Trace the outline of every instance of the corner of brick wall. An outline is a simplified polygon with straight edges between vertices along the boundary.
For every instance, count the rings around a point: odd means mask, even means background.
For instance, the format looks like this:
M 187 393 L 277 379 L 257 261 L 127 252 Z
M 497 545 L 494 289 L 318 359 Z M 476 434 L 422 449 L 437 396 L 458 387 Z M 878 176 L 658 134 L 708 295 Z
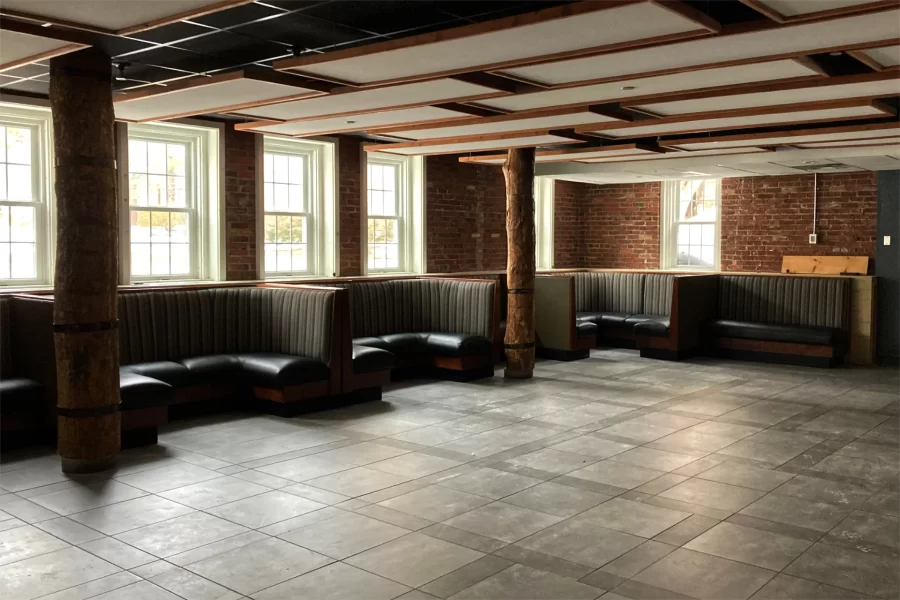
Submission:
M 457 156 L 426 156 L 426 216 L 427 272 L 434 273 L 505 269 L 507 257 L 506 224 L 506 194 L 504 178 L 500 167 L 460 163 Z
M 660 266 L 659 245 L 661 186 L 660 181 L 635 184 L 590 185 L 584 195 L 583 210 L 584 243 L 583 248 L 584 266 L 594 268 L 654 269 Z
M 249 280 L 258 279 L 256 207 L 256 179 L 257 175 L 256 152 L 256 134 L 235 130 L 232 124 L 228 123 L 225 127 L 224 140 L 224 166 L 225 176 L 224 209 L 225 231 L 224 238 L 226 272 L 224 277 L 228 280 Z
M 362 158 L 362 139 L 340 135 L 338 139 L 338 215 L 340 275 L 345 276 L 357 276 L 362 274 L 363 246 L 361 236 L 361 213 L 363 170 L 366 166 Z
M 585 266 L 584 240 L 584 207 L 589 192 L 592 186 L 584 183 L 556 180 L 554 184 L 554 197 L 553 268 L 577 268 Z
M 877 173 L 871 172 L 825 174 L 817 176 L 818 200 L 816 227 L 818 244 L 808 244 L 808 236 L 812 232 L 813 210 L 813 175 L 795 175 L 779 177 L 755 177 L 723 179 L 721 206 L 721 270 L 776 272 L 781 270 L 782 257 L 786 255 L 846 255 L 875 257 L 877 206 Z

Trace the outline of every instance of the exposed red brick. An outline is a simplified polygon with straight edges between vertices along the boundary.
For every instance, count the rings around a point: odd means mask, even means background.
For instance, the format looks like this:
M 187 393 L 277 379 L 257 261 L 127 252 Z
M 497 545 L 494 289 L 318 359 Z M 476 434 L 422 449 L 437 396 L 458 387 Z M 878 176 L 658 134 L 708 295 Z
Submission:
M 553 268 L 577 268 L 585 266 L 585 259 L 584 246 L 585 241 L 584 214 L 584 201 L 591 186 L 583 183 L 556 180 L 554 184 L 554 249 Z
M 584 240 L 583 253 L 585 267 L 604 268 L 659 269 L 660 182 L 649 182 L 640 184 L 584 185 L 582 191 Z
M 816 246 L 808 244 L 808 236 L 812 231 L 813 203 L 813 175 L 723 179 L 722 184 L 721 246 L 721 271 L 780 271 L 783 255 L 843 255 L 868 256 L 873 263 L 875 254 L 877 205 L 877 172 L 827 174 L 818 176 L 818 201 L 816 227 L 818 238 Z
M 435 273 L 488 270 L 506 269 L 505 183 L 501 169 L 494 166 L 460 163 L 457 156 L 435 156 L 426 158 L 426 215 L 427 272 Z
M 363 243 L 361 237 L 361 187 L 363 179 L 363 170 L 366 166 L 362 156 L 361 139 L 341 135 L 338 144 L 337 152 L 338 158 L 338 218 L 340 246 L 339 250 L 340 272 L 341 276 L 357 276 L 362 274 Z
M 224 148 L 224 166 L 225 176 L 224 209 L 225 231 L 224 238 L 226 272 L 224 277 L 228 280 L 251 280 L 259 278 L 257 261 L 256 186 L 257 169 L 256 158 L 256 134 L 235 130 L 230 124 L 226 124 L 223 138 Z

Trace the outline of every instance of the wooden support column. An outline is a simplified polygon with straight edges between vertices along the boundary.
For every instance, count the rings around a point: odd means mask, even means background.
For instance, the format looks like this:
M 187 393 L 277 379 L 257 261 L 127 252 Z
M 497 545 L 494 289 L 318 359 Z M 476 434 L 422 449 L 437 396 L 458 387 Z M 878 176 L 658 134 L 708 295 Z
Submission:
M 50 88 L 56 173 L 57 239 L 55 276 L 54 327 L 58 388 L 58 447 L 63 471 L 75 473 L 94 472 L 111 468 L 120 449 L 119 378 L 119 361 L 117 319 L 117 234 L 116 175 L 111 75 L 111 59 L 98 50 L 92 48 L 50 59 Z
M 505 378 L 526 379 L 533 377 L 535 357 L 535 322 L 534 285 L 536 265 L 535 248 L 534 148 L 509 149 L 507 160 L 502 169 L 506 180 L 507 204 L 507 229 L 508 259 L 507 274 L 509 293 L 505 349 L 507 364 L 504 374 Z

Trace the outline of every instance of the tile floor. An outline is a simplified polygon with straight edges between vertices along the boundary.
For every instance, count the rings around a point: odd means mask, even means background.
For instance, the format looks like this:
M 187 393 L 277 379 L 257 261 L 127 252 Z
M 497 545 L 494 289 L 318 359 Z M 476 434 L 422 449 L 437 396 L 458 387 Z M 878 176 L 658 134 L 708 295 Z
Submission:
M 506 599 L 803 599 L 899 598 L 900 526 L 897 369 L 812 369 L 701 359 L 676 364 L 642 359 L 631 351 L 595 351 L 590 359 L 571 363 L 539 362 L 533 381 L 483 380 L 471 383 L 417 381 L 389 387 L 381 401 L 287 419 L 250 414 L 224 414 L 173 423 L 161 433 L 159 446 L 123 452 L 116 472 L 72 479 L 61 474 L 57 458 L 36 451 L 4 454 L 0 476 L 0 596 L 5 600 L 101 598 L 107 600 L 341 599 L 345 600 Z

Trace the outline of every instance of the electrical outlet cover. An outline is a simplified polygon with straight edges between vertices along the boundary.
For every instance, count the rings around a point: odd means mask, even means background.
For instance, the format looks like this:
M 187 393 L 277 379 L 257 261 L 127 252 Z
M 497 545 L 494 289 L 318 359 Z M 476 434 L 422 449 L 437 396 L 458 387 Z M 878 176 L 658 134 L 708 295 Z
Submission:
M 809 237 L 809 244 L 817 244 L 817 234 L 810 234 Z

